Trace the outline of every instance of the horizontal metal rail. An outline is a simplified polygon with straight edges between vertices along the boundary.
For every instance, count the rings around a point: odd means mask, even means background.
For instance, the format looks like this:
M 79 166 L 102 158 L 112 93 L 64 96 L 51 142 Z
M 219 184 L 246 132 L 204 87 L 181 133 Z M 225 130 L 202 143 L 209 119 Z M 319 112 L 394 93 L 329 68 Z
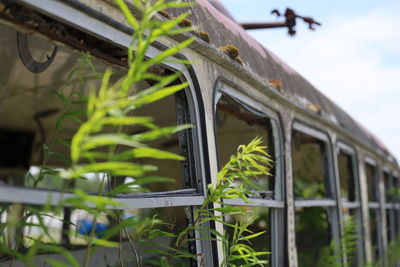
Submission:
M 342 203 L 342 207 L 345 208 L 352 209 L 356 208 L 360 208 L 361 207 L 361 203 L 359 202 L 349 202 L 345 201 L 343 202 Z
M 377 202 L 369 202 L 368 205 L 369 208 L 379 209 L 380 208 L 380 204 Z
M 326 207 L 333 207 L 337 205 L 336 200 L 328 199 L 312 199 L 308 200 L 295 200 L 295 207 L 319 207 L 317 206 Z
M 282 201 L 275 200 L 255 199 L 249 199 L 250 203 L 247 203 L 242 200 L 243 199 L 224 199 L 224 203 L 232 205 L 245 206 L 256 206 L 263 207 L 280 208 L 284 208 L 284 202 Z
M 48 205 L 56 206 L 58 205 L 67 206 L 69 205 L 63 202 L 68 199 L 77 196 L 72 193 L 66 193 L 55 191 L 18 187 L 8 186 L 0 186 L 0 203 L 18 203 L 32 205 Z M 143 197 L 115 198 L 109 198 L 112 200 L 120 203 L 120 205 L 114 206 L 109 206 L 110 209 L 134 209 L 155 208 L 179 206 L 198 206 L 203 203 L 204 197 L 202 196 L 186 195 L 180 196 Z

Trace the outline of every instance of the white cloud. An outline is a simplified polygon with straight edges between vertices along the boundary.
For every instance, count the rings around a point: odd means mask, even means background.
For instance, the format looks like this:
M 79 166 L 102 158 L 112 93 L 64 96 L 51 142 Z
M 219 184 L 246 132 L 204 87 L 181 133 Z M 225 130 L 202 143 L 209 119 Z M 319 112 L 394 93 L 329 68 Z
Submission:
M 338 104 L 363 125 L 380 138 L 400 161 L 400 36 L 398 15 L 400 11 L 400 4 L 395 4 L 389 7 L 373 10 L 361 16 L 336 17 L 326 22 L 315 32 L 307 32 L 300 24 L 298 28 L 298 35 L 291 40 L 280 32 L 255 32 L 251 33 L 268 48 L 272 50 L 325 94 Z

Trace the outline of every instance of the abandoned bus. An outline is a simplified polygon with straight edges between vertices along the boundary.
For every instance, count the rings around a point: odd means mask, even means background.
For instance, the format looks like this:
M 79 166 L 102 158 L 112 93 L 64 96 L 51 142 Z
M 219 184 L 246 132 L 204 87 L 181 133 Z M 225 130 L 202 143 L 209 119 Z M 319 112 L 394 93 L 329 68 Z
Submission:
M 167 20 L 188 11 L 191 23 L 197 27 L 196 32 L 165 37 L 154 43 L 148 53 L 149 58 L 185 39 L 195 37 L 195 41 L 176 56 L 194 62 L 188 69 L 179 62 L 167 62 L 158 68 L 158 72 L 171 73 L 181 71 L 180 81 L 189 84 L 184 90 L 140 109 L 137 114 L 151 116 L 161 126 L 191 123 L 193 127 L 152 143 L 153 147 L 181 154 L 187 159 L 181 162 L 158 163 L 158 175 L 174 178 L 174 182 L 146 185 L 151 193 L 131 195 L 118 198 L 123 203 L 126 216 L 136 216 L 157 211 L 163 219 L 181 228 L 190 223 L 195 209 L 202 204 L 207 192 L 207 184 L 216 183 L 217 172 L 241 144 L 246 144 L 256 136 L 262 137 L 273 160 L 271 175 L 257 182 L 264 190 L 250 197 L 249 204 L 238 199 L 227 199 L 226 203 L 243 207 L 259 215 L 250 228 L 267 233 L 251 241 L 253 247 L 268 252 L 269 266 L 323 266 L 324 258 L 332 255 L 323 251 L 333 243 L 340 244 L 346 234 L 347 221 L 352 221 L 355 228 L 354 251 L 337 257 L 339 263 L 348 266 L 364 266 L 369 262 L 385 259 L 390 246 L 400 231 L 400 203 L 396 193 L 400 186 L 399 165 L 384 145 L 289 66 L 251 37 L 229 15 L 217 1 L 196 0 L 196 5 L 172 10 L 156 15 L 157 20 Z M 7 254 L 7 246 L 17 247 L 26 252 L 31 240 L 43 234 L 35 225 L 45 224 L 53 230 L 46 244 L 60 244 L 82 264 L 85 260 L 85 239 L 73 233 L 85 234 L 85 226 L 93 219 L 81 209 L 66 206 L 57 214 L 51 210 L 61 204 L 60 200 L 73 194 L 61 191 L 63 184 L 53 179 L 51 171 L 46 173 L 41 181 L 35 181 L 43 162 L 57 169 L 65 169 L 69 149 L 64 144 L 77 128 L 77 123 L 68 119 L 61 127 L 57 119 L 62 114 L 69 116 L 61 97 L 53 94 L 58 87 L 65 96 L 74 91 L 69 79 L 82 70 L 82 52 L 91 53 L 93 67 L 99 74 L 111 66 L 118 77 L 126 71 L 127 49 L 131 42 L 132 29 L 113 0 L 0 0 L 0 54 L 2 59 L 0 77 L 0 167 L 1 241 L 0 266 L 23 266 L 21 262 Z M 203 259 L 187 261 L 185 266 L 220 266 L 222 249 L 218 241 L 193 239 L 188 249 Z M 101 246 L 95 250 L 87 266 L 116 266 L 121 255 L 131 255 L 128 245 L 121 248 Z M 67 185 L 91 193 L 100 185 L 100 173 L 94 173 Z M 61 253 L 42 252 L 35 256 L 34 264 L 44 266 L 47 258 L 62 258 Z M 48 207 L 42 211 L 43 218 L 34 218 L 23 210 L 27 207 Z M 97 227 L 107 227 L 107 216 L 99 216 Z M 209 226 L 219 231 L 223 228 L 218 222 L 211 222 Z M 152 85 L 144 82 L 137 85 L 139 91 Z M 56 131 L 58 142 L 48 143 Z M 141 164 L 152 164 L 151 159 L 140 159 Z M 131 129 L 133 134 L 144 130 L 139 127 Z M 24 226 L 15 223 L 22 220 L 30 222 Z M 87 81 L 81 80 L 79 86 L 84 89 Z M 17 235 L 25 237 L 16 245 Z M 135 180 L 131 177 L 124 177 L 126 183 Z M 237 217 L 225 218 L 233 223 Z M 225 53 L 231 48 L 238 53 Z M 89 94 L 86 89 L 79 94 Z

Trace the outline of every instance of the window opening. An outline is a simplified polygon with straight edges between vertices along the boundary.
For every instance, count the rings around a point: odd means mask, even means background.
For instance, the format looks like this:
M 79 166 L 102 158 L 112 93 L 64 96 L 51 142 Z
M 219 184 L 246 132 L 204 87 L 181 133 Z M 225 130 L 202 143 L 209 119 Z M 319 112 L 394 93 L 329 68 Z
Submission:
M 332 197 L 332 194 L 330 188 L 330 183 L 328 178 L 327 161 L 327 156 L 326 143 L 316 138 L 298 131 L 294 130 L 292 137 L 292 154 L 293 170 L 294 192 L 295 197 L 299 199 L 322 198 Z
M 308 127 L 299 123 L 295 123 L 292 132 L 292 144 L 291 142 L 292 154 L 293 178 L 295 202 L 295 215 L 296 243 L 299 266 L 320 266 L 322 265 L 327 252 L 332 253 L 330 246 L 332 242 L 338 242 L 339 229 L 337 207 L 332 172 L 332 165 L 328 139 L 328 136 L 323 133 Z
M 395 222 L 395 237 L 396 239 L 399 238 L 400 228 L 400 204 L 399 206 L 400 200 L 399 194 L 400 190 L 400 180 L 396 172 L 394 172 L 393 177 L 393 191 L 396 192 L 395 197 L 394 195 L 393 200 L 395 204 L 395 214 L 394 218 Z
M 220 169 L 227 162 L 229 161 L 230 156 L 234 154 L 239 146 L 243 144 L 247 144 L 257 136 L 262 137 L 263 143 L 267 146 L 268 152 L 275 163 L 274 152 L 274 144 L 272 132 L 272 126 L 269 118 L 258 112 L 253 112 L 250 107 L 248 107 L 243 104 L 224 95 L 222 95 L 218 102 L 215 116 L 217 132 L 218 158 Z M 271 176 L 265 176 L 255 180 L 254 183 L 259 187 L 263 189 L 263 191 L 258 193 L 261 198 L 273 198 L 273 194 L 275 181 L 275 168 L 271 169 Z
M 369 212 L 369 216 L 371 243 L 373 255 L 373 259 L 379 259 L 383 254 L 382 242 L 380 230 L 380 226 L 381 222 L 379 204 L 379 197 L 378 174 L 376 166 L 366 162 L 365 164 L 365 168 L 368 191 Z
M 242 223 L 246 223 L 250 221 L 254 217 L 252 216 L 257 216 L 255 221 L 251 225 L 248 229 L 254 233 L 257 233 L 265 231 L 265 233 L 251 240 L 251 247 L 258 251 L 266 252 L 265 251 L 271 252 L 271 243 L 272 229 L 270 225 L 271 221 L 270 208 L 249 206 L 241 206 L 246 209 L 246 212 L 238 214 L 225 218 L 226 222 L 231 224 Z M 228 239 L 231 238 L 234 233 L 233 228 L 227 227 L 227 231 Z M 244 264 L 240 260 L 234 263 L 241 267 L 240 264 Z M 269 255 L 264 256 L 259 258 L 264 260 L 269 258 Z
M 252 241 L 251 245 L 259 251 L 269 251 L 272 253 L 267 256 L 272 266 L 281 266 L 283 263 L 283 253 L 279 253 L 284 250 L 284 224 L 282 224 L 284 212 L 280 212 L 284 206 L 282 202 L 282 208 L 276 208 L 276 200 L 280 201 L 282 198 L 281 187 L 278 180 L 277 167 L 278 162 L 276 156 L 278 141 L 275 131 L 277 131 L 277 125 L 274 120 L 268 116 L 237 99 L 232 97 L 225 93 L 219 92 L 218 102 L 216 104 L 215 118 L 216 140 L 219 169 L 229 160 L 230 156 L 236 153 L 238 147 L 243 144 L 247 144 L 257 136 L 262 138 L 263 144 L 267 146 L 267 152 L 273 160 L 274 165 L 270 171 L 271 175 L 259 177 L 259 179 L 252 181 L 262 190 L 255 190 L 256 195 L 251 197 L 255 202 L 250 205 L 236 203 L 247 209 L 247 213 L 225 218 L 227 222 L 233 223 L 248 219 L 250 215 L 256 215 L 259 217 L 248 227 L 256 232 L 263 231 L 267 231 Z M 226 228 L 231 235 L 231 229 Z
M 35 74 L 26 69 L 20 59 L 15 42 L 16 31 L 0 24 L 0 33 L 3 38 L 1 55 L 7 59 L 9 71 L 0 73 L 0 81 L 3 81 L 3 88 L 10 88 L 7 94 L 0 88 L 0 98 L 2 109 L 0 120 L 0 143 L 3 149 L 0 153 L 0 181 L 9 184 L 32 187 L 34 183 L 34 175 L 25 174 L 31 166 L 40 166 L 43 161 L 43 147 L 50 147 L 52 155 L 46 160 L 46 165 L 52 167 L 61 167 L 65 166 L 69 152 L 64 143 L 74 132 L 78 124 L 67 116 L 63 122 L 63 129 L 59 131 L 58 140 L 54 145 L 49 144 L 52 138 L 57 118 L 61 116 L 64 107 L 61 101 L 53 92 L 61 91 L 67 95 L 73 90 L 78 89 L 80 93 L 87 94 L 90 87 L 97 88 L 101 81 L 93 78 L 81 83 L 77 81 L 71 82 L 68 78 L 69 71 L 81 67 L 80 57 L 67 48 L 60 46 L 53 62 L 45 72 Z M 160 170 L 155 174 L 175 179 L 173 183 L 153 184 L 150 189 L 155 192 L 192 188 L 201 190 L 203 186 L 197 186 L 202 179 L 196 175 L 195 158 L 196 151 L 193 141 L 194 129 L 189 129 L 157 141 L 150 145 L 185 156 L 186 160 L 182 162 L 169 160 L 157 161 Z M 193 123 L 193 119 L 190 113 L 188 94 L 183 90 L 156 103 L 150 104 L 135 112 L 139 115 L 153 116 L 160 126 L 170 126 L 187 123 Z M 54 44 L 43 37 L 37 36 L 29 36 L 28 41 L 32 56 L 39 61 L 46 58 L 48 51 L 52 51 Z M 37 183 L 35 187 L 49 189 L 59 190 L 63 187 L 57 181 L 48 182 L 52 180 L 51 174 L 47 174 L 46 181 Z M 108 66 L 102 62 L 92 58 L 93 67 L 98 73 L 102 73 Z M 143 90 L 151 86 L 152 81 L 148 80 L 137 85 L 137 91 Z M 133 133 L 142 131 L 145 129 L 127 127 L 127 133 Z M 95 74 L 87 69 L 81 73 L 85 77 Z M 114 69 L 115 79 L 124 71 L 120 69 Z M 160 66 L 164 74 L 172 74 L 171 70 Z M 23 107 L 16 113 L 15 106 Z M 79 97 L 73 94 L 75 101 L 79 101 Z M 80 186 L 84 188 L 83 181 L 79 181 Z M 180 79 L 174 83 L 182 83 Z M 146 159 L 141 160 L 146 163 Z
M 351 253 L 347 253 L 346 257 L 347 263 L 351 266 L 362 266 L 364 257 L 363 233 L 362 228 L 361 205 L 358 177 L 357 173 L 356 160 L 354 152 L 350 152 L 341 148 L 342 144 L 339 144 L 339 152 L 337 157 L 339 174 L 340 188 L 341 188 L 340 193 L 342 204 L 342 210 L 344 225 L 353 224 L 356 226 L 357 240 L 356 249 Z
M 64 46 L 59 46 L 57 54 L 54 60 L 46 71 L 39 74 L 35 74 L 26 69 L 20 59 L 15 42 L 16 31 L 0 24 L 2 47 L 0 54 L 8 65 L 4 66 L 7 70 L 0 73 L 0 101 L 1 105 L 0 126 L 0 184 L 15 185 L 41 189 L 67 191 L 78 188 L 87 192 L 96 193 L 99 188 L 102 173 L 89 174 L 82 179 L 66 183 L 60 180 L 56 180 L 54 173 L 46 172 L 42 180 L 36 183 L 39 172 L 39 167 L 43 161 L 43 148 L 47 146 L 54 132 L 54 126 L 62 111 L 62 103 L 52 92 L 60 89 L 67 94 L 74 89 L 73 85 L 66 83 L 69 72 L 80 65 L 80 57 Z M 194 143 L 197 129 L 193 128 L 172 135 L 168 138 L 152 142 L 152 146 L 182 155 L 187 159 L 181 162 L 175 161 L 161 161 L 153 162 L 147 159 L 142 159 L 140 163 L 157 165 L 160 169 L 154 174 L 174 179 L 173 183 L 156 183 L 140 188 L 132 188 L 132 193 L 140 192 L 148 194 L 144 197 L 178 196 L 199 195 L 202 190 L 202 176 L 198 175 L 199 169 L 197 156 L 198 150 Z M 189 123 L 197 125 L 191 109 L 191 98 L 189 90 L 183 90 L 158 102 L 144 107 L 137 111 L 137 115 L 153 116 L 157 125 L 162 126 L 170 126 Z M 67 118 L 64 122 L 63 128 L 60 132 L 59 139 L 52 148 L 53 156 L 47 160 L 46 166 L 58 169 L 65 168 L 69 151 L 64 144 L 77 128 L 77 123 Z M 80 241 L 69 234 L 75 230 L 69 223 L 56 223 L 56 217 L 50 212 L 43 214 L 50 223 L 55 225 L 57 236 L 52 242 L 60 242 L 68 246 L 78 245 Z M 32 55 L 37 61 L 45 60 L 49 50 L 53 49 L 55 44 L 39 36 L 27 36 Z M 80 89 L 79 93 L 87 94 L 91 83 L 95 89 L 101 81 L 97 79 L 90 79 L 86 76 L 88 81 L 83 83 L 77 83 Z M 181 217 L 185 224 L 189 224 L 191 219 L 192 207 L 188 206 L 186 212 L 182 213 L 182 208 L 164 208 L 169 210 L 176 209 L 177 216 Z M 71 219 L 78 223 L 78 211 L 64 207 L 60 217 L 67 221 Z M 134 177 L 112 177 L 109 182 L 105 191 Z M 94 67 L 100 74 L 109 66 L 93 58 Z M 138 91 L 151 87 L 151 81 L 143 82 L 136 87 Z M 29 234 L 37 232 L 35 226 L 21 228 L 23 232 Z M 138 127 L 127 127 L 126 132 L 131 133 L 144 131 Z M 195 242 L 189 242 L 190 252 L 196 253 Z M 113 219 L 105 216 L 104 224 L 113 224 Z M 113 69 L 117 77 L 125 71 L 119 69 Z M 172 70 L 160 66 L 166 74 L 171 74 Z M 2 223 L 6 222 L 7 215 L 2 215 Z M 82 75 L 90 75 L 86 69 Z M 16 106 L 20 107 L 19 112 L 14 111 Z M 122 197 L 136 197 L 134 194 Z M 138 194 L 138 199 L 145 196 Z M 35 222 L 36 218 L 27 219 Z M 189 197 L 187 205 L 191 203 Z M 181 83 L 182 79 L 175 82 Z M 21 214 L 25 211 L 22 207 Z
M 151 147 L 171 152 L 185 156 L 187 158 L 182 162 L 174 160 L 161 160 L 144 158 L 136 161 L 142 164 L 148 164 L 157 166 L 158 170 L 152 173 L 152 175 L 166 177 L 174 179 L 174 182 L 162 183 L 154 183 L 145 186 L 152 192 L 158 192 L 176 190 L 188 188 L 196 188 L 196 174 L 194 170 L 194 154 L 192 134 L 192 128 L 172 135 L 167 138 L 159 139 L 146 143 Z M 169 96 L 159 101 L 147 105 L 134 112 L 136 116 L 150 116 L 154 118 L 154 123 L 160 127 L 165 127 L 185 123 L 190 123 L 190 116 L 187 109 L 188 105 L 185 92 L 181 91 L 178 95 Z M 127 127 L 128 134 L 131 134 L 143 132 L 146 128 L 137 126 L 138 127 Z M 121 153 L 124 149 L 121 146 Z
M 329 222 L 328 212 L 326 208 L 322 207 L 298 207 L 295 212 L 296 234 L 296 244 L 298 256 L 298 262 L 299 266 L 315 266 L 315 267 L 323 265 L 324 252 L 330 245 L 332 235 L 330 231 L 331 228 Z
M 342 200 L 348 201 L 352 202 L 359 201 L 358 196 L 356 200 L 356 194 L 358 191 L 356 193 L 355 183 L 355 177 L 353 157 L 351 155 L 345 154 L 341 149 L 338 158 L 339 171 L 341 195 Z
M 376 167 L 370 164 L 366 163 L 365 167 L 366 171 L 367 182 L 368 186 L 368 196 L 369 202 L 378 202 L 378 187 L 377 172 Z
M 396 212 L 395 207 L 395 202 L 394 200 L 396 192 L 393 188 L 394 180 L 393 182 L 393 177 L 388 171 L 384 171 L 383 174 L 385 192 L 386 218 L 387 238 L 388 243 L 389 243 L 394 240 L 395 240 L 395 234 L 396 236 L 395 229 L 396 228 L 395 221 L 395 216 Z

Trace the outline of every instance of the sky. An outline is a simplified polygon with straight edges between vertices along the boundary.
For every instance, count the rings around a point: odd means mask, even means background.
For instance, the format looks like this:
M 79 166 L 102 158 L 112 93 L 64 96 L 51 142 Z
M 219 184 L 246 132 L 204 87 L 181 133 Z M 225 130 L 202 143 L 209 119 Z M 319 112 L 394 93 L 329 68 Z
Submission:
M 270 14 L 271 10 L 277 8 L 282 14 L 288 6 L 300 15 L 313 17 L 317 21 L 322 23 L 321 27 L 316 26 L 316 31 L 309 31 L 307 25 L 298 19 L 296 28 L 297 34 L 293 37 L 288 37 L 286 29 L 252 30 L 248 32 L 256 39 L 286 62 L 323 93 L 335 102 L 382 141 L 400 162 L 400 0 L 338 0 L 332 1 L 310 0 L 220 0 L 235 18 L 239 22 L 270 21 L 277 21 L 276 16 Z

